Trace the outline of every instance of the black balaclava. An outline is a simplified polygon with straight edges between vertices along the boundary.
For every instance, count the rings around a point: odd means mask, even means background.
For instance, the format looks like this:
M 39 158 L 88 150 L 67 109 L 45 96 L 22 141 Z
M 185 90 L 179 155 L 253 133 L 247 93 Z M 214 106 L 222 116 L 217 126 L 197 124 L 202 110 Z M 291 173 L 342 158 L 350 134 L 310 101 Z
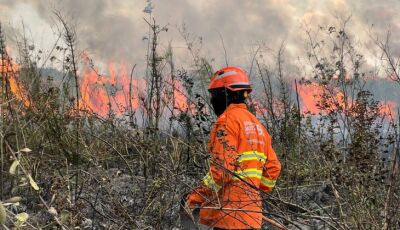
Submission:
M 246 91 L 232 91 L 228 89 L 224 88 L 219 88 L 215 89 L 209 90 L 211 94 L 211 103 L 215 113 L 218 116 L 220 116 L 230 104 L 237 104 L 244 103 L 246 96 L 245 98 L 244 92 Z

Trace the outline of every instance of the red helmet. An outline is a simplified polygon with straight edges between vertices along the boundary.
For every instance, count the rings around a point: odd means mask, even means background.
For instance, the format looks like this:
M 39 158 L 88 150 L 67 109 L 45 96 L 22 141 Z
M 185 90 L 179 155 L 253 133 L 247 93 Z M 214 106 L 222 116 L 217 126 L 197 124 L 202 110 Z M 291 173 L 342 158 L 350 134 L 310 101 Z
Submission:
M 209 85 L 208 90 L 210 90 L 218 88 L 226 88 L 232 91 L 235 91 L 246 90 L 251 93 L 252 89 L 250 85 L 249 79 L 247 75 L 242 69 L 237 67 L 229 66 L 230 67 L 225 67 L 219 70 L 211 77 L 211 81 Z

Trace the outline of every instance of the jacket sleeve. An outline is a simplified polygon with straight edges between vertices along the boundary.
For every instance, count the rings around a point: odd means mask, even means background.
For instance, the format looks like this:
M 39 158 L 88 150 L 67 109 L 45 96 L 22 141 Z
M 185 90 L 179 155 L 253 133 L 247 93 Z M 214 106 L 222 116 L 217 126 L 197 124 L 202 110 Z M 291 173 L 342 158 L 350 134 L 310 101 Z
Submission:
M 267 135 L 267 144 L 266 149 L 267 159 L 264 165 L 263 169 L 263 173 L 261 178 L 260 189 L 261 189 L 266 192 L 271 192 L 275 186 L 276 182 L 281 170 L 281 165 L 272 146 L 271 136 Z
M 209 145 L 209 152 L 211 156 L 208 172 L 202 180 L 202 184 L 198 187 L 189 195 L 188 200 L 189 204 L 192 200 L 192 204 L 201 204 L 215 192 L 217 192 L 228 182 L 232 179 L 232 172 L 234 172 L 238 145 L 238 137 L 234 127 L 228 123 L 217 122 L 213 127 Z

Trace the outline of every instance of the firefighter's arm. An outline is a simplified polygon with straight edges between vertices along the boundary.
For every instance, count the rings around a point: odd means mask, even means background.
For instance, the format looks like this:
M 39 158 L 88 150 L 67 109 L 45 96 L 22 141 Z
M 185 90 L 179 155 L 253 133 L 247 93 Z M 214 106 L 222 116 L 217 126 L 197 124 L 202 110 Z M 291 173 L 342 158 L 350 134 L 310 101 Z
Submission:
M 281 170 L 281 165 L 272 146 L 272 143 L 271 138 L 268 134 L 267 139 L 267 159 L 265 163 L 261 180 L 260 187 L 263 191 L 267 192 L 271 192 L 275 186 L 276 182 Z
M 210 164 L 210 169 L 203 179 L 202 184 L 189 194 L 187 199 L 189 206 L 194 205 L 201 205 L 206 199 L 211 197 L 213 193 L 217 193 L 223 186 L 231 180 L 235 165 L 238 145 L 237 136 L 233 128 L 223 124 L 219 124 L 218 121 L 213 129 L 213 133 L 210 142 L 210 153 L 211 157 Z

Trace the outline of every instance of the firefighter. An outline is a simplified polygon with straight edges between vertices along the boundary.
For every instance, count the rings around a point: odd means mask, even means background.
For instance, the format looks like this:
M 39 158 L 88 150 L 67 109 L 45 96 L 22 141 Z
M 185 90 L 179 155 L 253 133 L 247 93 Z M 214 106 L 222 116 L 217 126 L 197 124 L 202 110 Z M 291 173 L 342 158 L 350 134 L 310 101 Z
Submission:
M 281 165 L 272 147 L 271 138 L 268 132 L 255 116 L 247 110 L 245 99 L 252 90 L 248 77 L 242 69 L 237 67 L 225 67 L 216 72 L 212 77 L 208 89 L 211 95 L 211 103 L 215 112 L 218 117 L 212 129 L 208 146 L 208 151 L 211 156 L 209 171 L 203 179 L 201 185 L 193 190 L 186 198 L 186 205 L 191 209 L 200 206 L 199 222 L 215 229 L 260 229 L 262 225 L 262 201 L 261 192 L 271 192 L 281 171 Z

